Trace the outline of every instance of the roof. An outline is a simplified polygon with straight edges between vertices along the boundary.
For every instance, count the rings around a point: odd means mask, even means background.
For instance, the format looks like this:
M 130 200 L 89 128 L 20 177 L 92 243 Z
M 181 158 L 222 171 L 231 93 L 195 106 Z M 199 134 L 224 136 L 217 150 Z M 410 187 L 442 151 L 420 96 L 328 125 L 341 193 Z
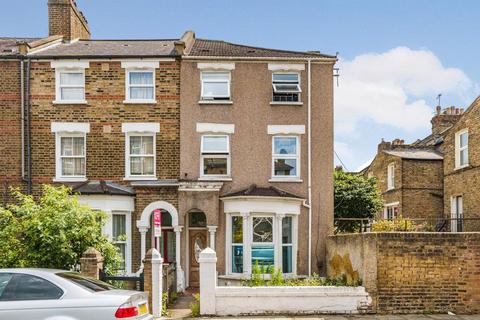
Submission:
M 325 58 L 336 59 L 335 56 L 323 54 L 319 52 L 309 52 L 291 51 L 256 47 L 229 43 L 224 41 L 216 40 L 196 39 L 190 51 L 187 56 L 224 57 L 257 57 L 296 58 Z
M 89 181 L 85 183 L 79 185 L 73 188 L 73 191 L 79 193 L 83 195 L 101 194 L 114 195 L 120 195 L 131 196 L 135 195 L 135 191 L 131 188 L 123 185 L 117 184 L 109 181 L 105 181 Z
M 384 150 L 385 153 L 405 159 L 424 160 L 443 160 L 443 156 L 439 153 L 433 150 L 425 149 L 399 149 L 395 150 Z
M 178 40 L 170 39 L 162 40 L 80 40 L 68 43 L 64 43 L 58 44 L 31 54 L 30 56 L 44 58 L 48 57 L 57 58 L 63 58 L 112 57 L 163 57 L 178 56 L 173 43 Z
M 273 186 L 267 187 L 258 187 L 253 183 L 250 187 L 234 192 L 223 195 L 222 198 L 246 196 L 272 197 L 276 197 L 293 198 L 301 199 L 303 198 L 293 194 L 282 190 L 278 188 Z
M 38 38 L 34 38 L 8 37 L 0 37 L 0 57 L 5 56 L 19 55 L 17 54 L 19 53 L 18 46 L 18 42 L 28 42 L 38 40 Z

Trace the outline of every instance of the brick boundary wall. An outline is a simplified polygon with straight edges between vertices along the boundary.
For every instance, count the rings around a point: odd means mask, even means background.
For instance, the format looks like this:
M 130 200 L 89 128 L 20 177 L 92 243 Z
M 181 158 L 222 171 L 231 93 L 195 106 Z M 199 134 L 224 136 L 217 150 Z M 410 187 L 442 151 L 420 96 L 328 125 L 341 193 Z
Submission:
M 327 237 L 327 272 L 330 277 L 336 277 L 345 274 L 349 280 L 360 278 L 373 300 L 370 312 L 385 313 L 445 313 L 449 311 L 461 314 L 480 313 L 480 232 L 473 233 L 373 233 L 338 235 Z

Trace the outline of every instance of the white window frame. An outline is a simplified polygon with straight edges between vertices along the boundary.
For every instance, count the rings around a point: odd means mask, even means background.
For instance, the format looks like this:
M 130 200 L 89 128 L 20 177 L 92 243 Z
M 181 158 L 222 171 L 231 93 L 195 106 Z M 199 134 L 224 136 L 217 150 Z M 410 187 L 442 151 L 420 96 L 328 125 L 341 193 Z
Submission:
M 157 180 L 156 171 L 156 132 L 138 132 L 132 131 L 125 133 L 125 176 L 124 180 Z M 131 158 L 130 149 L 130 137 L 153 137 L 153 175 L 132 175 L 131 173 L 130 156 Z M 134 155 L 137 157 L 146 156 L 151 157 L 151 155 Z
M 387 191 L 395 189 L 395 163 L 391 162 L 387 167 Z
M 132 231 L 131 223 L 132 223 L 131 219 L 132 213 L 129 211 L 106 211 L 107 215 L 107 219 L 105 224 L 103 228 L 103 234 L 107 237 L 109 241 L 113 242 L 124 243 L 126 244 L 125 253 L 125 274 L 129 275 L 132 274 L 132 234 L 131 229 Z M 126 223 L 126 237 L 127 237 L 126 241 L 113 241 L 113 214 L 118 215 L 125 215 Z
M 200 96 L 200 100 L 203 101 L 219 101 L 219 102 L 232 100 L 231 99 L 231 72 L 227 70 L 218 70 L 214 71 L 206 70 L 202 70 L 200 76 L 201 87 Z M 203 78 L 204 74 L 228 74 L 228 77 L 226 81 L 224 80 L 211 80 L 205 81 L 206 82 L 223 83 L 227 83 L 227 86 L 228 94 L 224 96 L 205 96 L 204 93 L 204 79 Z M 216 100 L 215 98 L 220 98 Z
M 300 179 L 301 175 L 301 148 L 300 144 L 301 144 L 300 136 L 294 135 L 272 135 L 272 160 L 271 165 L 272 163 L 271 176 L 272 176 L 271 180 L 285 180 L 287 181 L 292 180 L 296 180 Z M 275 159 L 296 159 L 297 166 L 296 171 L 296 176 L 275 175 Z M 275 138 L 296 138 L 296 155 L 287 155 L 275 154 Z
M 82 182 L 87 180 L 87 173 L 86 175 L 87 167 L 87 143 L 86 132 L 55 132 L 55 155 L 56 153 L 55 160 L 56 158 L 55 165 L 55 171 L 56 173 L 54 181 L 65 182 Z M 84 140 L 84 154 L 83 158 L 85 159 L 85 175 L 78 175 L 66 176 L 62 175 L 62 166 L 61 143 L 61 139 L 66 137 L 82 137 Z M 79 156 L 74 158 L 80 158 Z
M 463 218 L 463 214 L 464 212 L 463 207 L 464 199 L 463 195 L 456 195 L 451 197 L 451 219 L 458 219 Z M 459 222 L 459 220 L 451 220 L 450 224 L 451 226 L 450 232 L 459 232 L 458 228 Z M 457 199 L 461 199 L 460 203 Z M 463 224 L 462 222 L 462 226 L 463 228 Z
M 469 134 L 468 129 L 464 129 L 455 133 L 455 170 L 461 169 L 469 166 Z M 466 146 L 462 147 L 460 147 L 460 142 L 461 136 L 464 134 L 468 135 L 467 136 L 467 142 Z M 461 159 L 460 155 L 462 151 L 466 151 L 466 163 L 462 164 L 460 163 Z
M 399 207 L 400 203 L 400 202 L 396 201 L 398 202 L 389 203 L 385 204 L 384 207 L 384 219 L 386 220 L 390 219 L 388 217 L 388 209 L 391 208 L 393 211 L 395 207 L 397 207 L 398 208 L 398 212 L 396 217 L 394 217 L 393 218 L 394 214 L 392 210 L 392 218 L 394 219 L 398 218 L 398 215 L 400 215 Z
M 271 80 L 272 88 L 272 102 L 275 103 L 297 103 L 302 102 L 301 78 L 301 74 L 299 72 L 285 71 L 274 71 L 276 72 L 272 72 L 272 82 Z M 296 92 L 287 92 L 279 90 L 276 89 L 276 84 L 274 84 L 274 78 L 275 75 L 279 75 L 281 74 L 292 74 L 297 75 L 298 79 L 297 90 Z M 298 101 L 275 101 L 273 97 L 275 93 L 294 93 L 298 94 Z M 276 82 L 284 83 L 288 83 L 291 81 L 275 81 Z
M 139 104 L 152 103 L 156 103 L 156 68 L 150 68 L 144 67 L 146 68 L 129 68 L 125 69 L 125 99 L 124 103 L 131 104 Z M 153 99 L 132 99 L 130 96 L 130 87 L 137 87 L 148 88 L 153 87 Z M 151 85 L 130 85 L 130 73 L 136 73 L 151 73 L 153 82 Z
M 55 69 L 55 79 L 56 97 L 53 103 L 58 104 L 87 104 L 86 98 L 85 73 L 85 68 L 74 67 L 70 68 L 64 67 L 60 67 Z M 67 74 L 69 73 L 81 73 L 83 76 L 83 83 L 80 85 L 61 85 L 61 74 Z M 79 88 L 83 89 L 83 99 L 75 100 L 70 100 L 62 99 L 61 90 L 63 88 Z
M 226 134 L 204 134 L 199 138 L 201 139 L 200 146 L 201 144 L 200 151 L 200 178 L 203 179 L 213 179 L 211 180 L 230 178 L 231 176 L 231 155 L 230 140 L 230 136 Z M 214 175 L 204 174 L 204 158 L 227 158 L 227 175 Z M 203 145 L 204 137 L 226 137 L 227 141 L 227 152 L 223 151 L 225 150 L 204 151 Z
M 279 220 L 276 213 L 261 213 L 251 212 L 247 214 L 233 213 L 227 213 L 226 226 L 226 237 L 227 241 L 226 250 L 226 275 L 241 277 L 245 276 L 248 277 L 251 275 L 253 266 L 252 263 L 252 249 L 254 244 L 253 239 L 253 217 L 271 217 L 273 220 L 273 238 L 274 260 L 274 268 L 277 270 L 283 267 L 283 257 L 281 252 L 283 248 L 282 237 L 282 226 Z M 243 273 L 232 273 L 232 261 L 233 253 L 232 248 L 234 244 L 232 241 L 232 217 L 243 217 Z M 297 274 L 297 265 L 298 237 L 298 214 L 283 214 L 283 218 L 290 217 L 292 218 L 292 244 L 288 246 L 292 246 L 292 272 L 283 274 L 287 276 L 292 276 Z M 256 243 L 259 244 L 266 244 L 264 243 Z

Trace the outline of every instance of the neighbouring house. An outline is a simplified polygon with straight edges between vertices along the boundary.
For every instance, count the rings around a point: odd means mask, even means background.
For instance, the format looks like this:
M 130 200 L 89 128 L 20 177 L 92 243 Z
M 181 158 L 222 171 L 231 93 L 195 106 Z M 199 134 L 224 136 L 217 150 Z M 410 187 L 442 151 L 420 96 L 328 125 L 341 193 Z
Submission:
M 228 282 L 250 277 L 254 265 L 275 267 L 288 275 L 306 275 L 325 272 L 325 240 L 333 225 L 333 67 L 337 57 L 314 52 L 299 52 L 268 49 L 213 40 L 197 39 L 194 33 L 188 31 L 181 40 L 186 44 L 181 67 L 181 121 L 179 209 L 185 236 L 182 261 L 187 285 L 198 286 L 198 253 L 207 245 L 215 249 L 218 257 L 217 269 L 221 278 Z
M 369 166 L 361 172 L 368 177 L 375 177 L 378 181 L 378 187 L 385 203 L 383 211 L 379 213 L 379 218 L 394 219 L 401 216 L 414 219 L 425 219 L 429 224 L 436 225 L 438 219 L 443 217 L 443 190 L 444 186 L 443 161 L 443 140 L 448 131 L 461 116 L 463 110 L 458 108 L 450 107 L 443 110 L 437 107 L 435 116 L 431 119 L 432 127 L 432 133 L 428 136 L 411 144 L 407 144 L 402 140 L 396 139 L 391 142 L 382 141 L 378 146 L 377 154 Z
M 445 134 L 442 148 L 444 155 L 444 213 L 446 218 L 451 218 L 450 227 L 451 231 L 476 231 L 480 230 L 480 198 L 480 189 L 477 187 L 480 180 L 480 175 L 478 169 L 480 165 L 480 148 L 478 147 L 480 130 L 480 97 L 478 97 L 469 107 L 456 123 Z
M 117 271 L 129 275 L 141 272 L 146 251 L 153 247 L 160 251 L 166 263 L 175 265 L 178 291 L 198 284 L 198 253 L 208 245 L 218 252 L 218 269 L 221 275 L 236 279 L 249 276 L 255 264 L 280 268 L 288 275 L 305 275 L 325 272 L 325 240 L 333 225 L 333 67 L 337 57 L 314 52 L 301 52 L 267 49 L 196 38 L 194 32 L 186 32 L 180 39 L 130 40 L 93 40 L 87 22 L 74 0 L 48 0 L 49 18 L 49 36 L 41 39 L 1 39 L 0 65 L 1 158 L 0 176 L 4 184 L 22 185 L 27 192 L 38 195 L 42 184 L 70 185 L 82 202 L 107 213 L 109 218 L 103 231 L 119 248 L 124 262 Z

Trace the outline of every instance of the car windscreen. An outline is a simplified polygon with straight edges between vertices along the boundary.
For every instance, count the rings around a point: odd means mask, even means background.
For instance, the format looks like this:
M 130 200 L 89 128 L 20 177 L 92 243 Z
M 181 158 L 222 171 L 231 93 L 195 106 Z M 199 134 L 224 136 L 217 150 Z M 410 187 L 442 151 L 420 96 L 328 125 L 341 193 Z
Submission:
M 92 292 L 98 292 L 112 290 L 116 289 L 115 287 L 107 283 L 91 278 L 83 276 L 81 274 L 73 272 L 60 272 L 55 274 L 60 277 L 70 281 L 79 286 Z

